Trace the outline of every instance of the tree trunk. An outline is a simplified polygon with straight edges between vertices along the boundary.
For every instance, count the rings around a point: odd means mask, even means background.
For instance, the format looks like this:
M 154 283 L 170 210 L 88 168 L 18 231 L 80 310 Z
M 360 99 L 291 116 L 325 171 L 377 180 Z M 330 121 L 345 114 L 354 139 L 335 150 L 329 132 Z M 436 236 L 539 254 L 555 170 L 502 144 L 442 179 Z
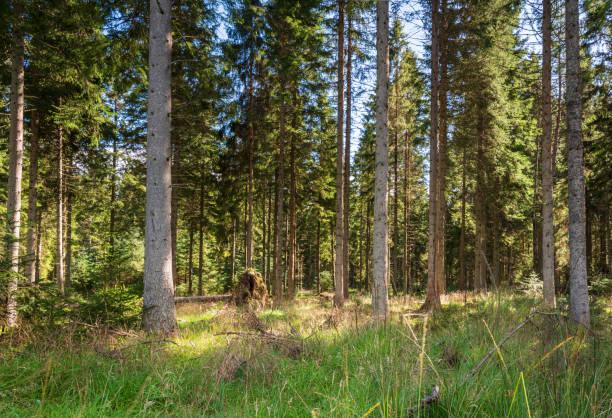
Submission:
M 608 222 L 609 205 L 606 205 L 601 209 L 599 227 L 600 249 L 600 272 L 603 274 L 608 274 L 607 256 L 607 252 Z
M 235 271 L 236 249 L 236 220 L 234 217 L 232 220 L 232 237 L 231 256 L 231 260 L 230 267 L 231 265 L 230 278 L 230 282 L 233 282 L 235 275 Z
M 289 234 L 287 246 L 288 252 L 288 276 L 287 297 L 290 301 L 294 298 L 295 290 L 296 255 L 296 196 L 297 192 L 296 187 L 296 148 L 295 139 L 296 135 L 292 132 L 291 136 L 290 153 L 290 187 L 289 210 Z
M 344 231 L 343 254 L 343 293 L 344 299 L 349 299 L 350 261 L 350 246 L 349 242 L 350 236 L 350 152 L 351 130 L 352 84 L 352 8 L 349 0 L 347 8 L 348 29 L 347 36 L 347 52 L 346 75 L 346 125 L 344 157 L 344 177 L 343 204 L 344 210 L 343 215 Z
M 267 225 L 266 218 L 267 214 L 266 210 L 268 189 L 267 182 L 266 182 L 263 187 L 262 215 L 262 240 L 263 238 L 262 247 L 262 275 L 267 288 L 269 278 L 268 277 L 268 272 L 266 268 L 267 252 Z M 272 208 L 268 207 L 268 211 Z
M 410 237 L 409 231 L 411 222 L 411 156 L 412 152 L 410 144 L 410 140 L 406 133 L 404 152 L 404 222 L 404 294 L 408 293 L 410 287 L 411 263 L 410 250 L 411 252 Z
M 394 173 L 393 182 L 394 193 L 393 198 L 393 229 L 392 248 L 391 272 L 394 294 L 397 295 L 399 286 L 398 280 L 399 276 L 399 220 L 398 216 L 399 206 L 399 189 L 398 185 L 399 171 L 399 88 L 399 70 L 400 64 L 398 59 L 397 69 L 397 73 L 394 85 L 395 106 L 394 107 L 394 149 L 393 154 L 394 158 L 393 165 L 393 169 Z
M 365 259 L 366 281 L 366 287 L 368 291 L 372 291 L 371 268 L 371 254 L 372 256 L 371 245 L 372 241 L 371 236 L 371 224 L 370 220 L 371 206 L 370 200 L 368 200 L 366 207 L 366 248 L 365 252 L 366 256 Z
M 63 131 L 62 126 L 59 126 L 58 139 L 58 161 L 57 165 L 58 175 L 57 213 L 57 235 L 56 242 L 57 246 L 56 255 L 56 280 L 61 294 L 65 294 L 64 267 L 64 233 L 63 229 L 64 225 L 64 198 L 63 187 L 64 183 L 63 174 L 64 169 L 63 166 Z M 60 97 L 60 107 L 61 109 L 62 100 Z
M 286 110 L 286 103 L 284 97 L 286 89 L 286 82 L 283 77 L 281 80 L 281 95 L 283 98 L 280 106 L 279 123 L 279 136 L 278 175 L 276 181 L 276 201 L 274 249 L 274 272 L 273 295 L 275 302 L 279 302 L 282 298 L 282 280 L 283 276 L 282 261 L 283 222 L 284 186 L 284 148 L 286 132 L 285 122 Z M 280 53 L 283 57 L 286 54 Z
M 249 84 L 248 91 L 249 96 L 248 100 L 249 110 L 249 129 L 248 152 L 249 173 L 248 184 L 248 212 L 247 221 L 246 244 L 246 268 L 248 269 L 252 268 L 253 244 L 253 188 L 254 166 L 254 98 L 253 83 L 254 73 L 253 69 L 254 65 L 252 51 L 249 62 Z
M 543 0 L 543 20 L 542 24 L 543 42 L 542 87 L 542 109 L 543 113 L 542 134 L 542 259 L 543 294 L 543 302 L 546 307 L 556 307 L 554 279 L 554 233 L 553 210 L 553 180 L 551 148 L 552 144 L 551 59 L 552 36 L 551 5 L 551 0 Z
M 386 318 L 388 314 L 388 293 L 387 289 L 388 261 L 388 173 L 389 169 L 388 142 L 389 131 L 388 126 L 388 93 L 389 71 L 389 0 L 377 0 L 377 37 L 376 41 L 377 59 L 376 116 L 376 140 L 375 173 L 373 265 L 372 314 L 375 319 Z
M 30 283 L 35 283 L 37 240 L 36 241 L 37 221 L 37 198 L 38 176 L 39 129 L 39 115 L 37 109 L 32 109 L 31 114 L 31 133 L 30 150 L 29 173 L 28 206 L 28 213 L 27 217 L 28 221 L 27 244 L 27 248 L 26 252 L 27 256 L 25 274 Z
M 171 59 L 172 45 L 171 22 L 171 0 L 158 0 L 150 4 L 149 47 L 149 76 L 148 109 L 146 207 L 145 254 L 145 271 L 143 305 L 143 329 L 148 333 L 173 333 L 177 330 L 172 267 L 171 216 L 171 141 L 170 137 L 171 117 Z
M 65 265 L 65 291 L 69 290 L 71 286 L 71 274 L 72 252 L 72 207 L 73 191 L 74 185 L 72 184 L 73 178 L 73 155 L 69 154 L 65 183 L 66 187 L 65 189 L 66 197 L 66 242 Z
M 173 285 L 175 288 L 178 284 L 177 263 L 177 245 L 178 213 L 180 176 L 180 137 L 176 137 L 174 141 L 172 161 L 172 167 L 171 206 L 171 234 L 172 256 L 172 265 Z
M 199 213 L 199 239 L 198 270 L 198 296 L 202 296 L 203 292 L 203 238 L 204 216 L 204 167 L 202 167 L 202 172 L 200 182 L 200 190 Z M 231 254 L 234 255 L 234 252 Z M 233 259 L 232 264 L 233 266 Z
M 334 299 L 334 306 L 343 306 L 344 296 L 343 280 L 344 252 L 343 248 L 344 240 L 343 207 L 343 142 L 344 116 L 344 5 L 344 0 L 337 0 L 339 13 L 337 29 L 337 55 L 338 59 L 337 64 L 337 142 L 336 177 L 336 204 L 335 208 L 336 212 L 336 255 L 334 279 L 335 292 Z
M 478 145 L 476 165 L 476 187 L 477 187 L 475 208 L 476 210 L 476 243 L 474 251 L 474 289 L 480 291 L 486 289 L 486 266 L 482 254 L 486 252 L 486 228 L 487 224 L 486 201 L 486 192 L 484 171 L 485 169 L 485 150 L 484 125 L 484 117 L 481 112 L 479 115 Z
M 467 283 L 465 259 L 465 242 L 466 230 L 465 232 L 466 224 L 466 166 L 467 162 L 466 157 L 466 147 L 463 148 L 462 167 L 462 177 L 461 200 L 461 226 L 459 252 L 459 286 L 460 290 L 465 290 L 468 288 Z
M 110 207 L 109 244 L 109 253 L 108 268 L 111 278 L 114 278 L 115 247 L 115 243 L 114 241 L 115 237 L 116 199 L 117 168 L 117 132 L 113 136 L 113 144 L 112 167 L 111 184 Z M 118 129 L 118 112 L 115 98 L 115 114 L 114 118 L 115 124 L 115 128 Z
M 570 316 L 573 321 L 586 327 L 590 327 L 590 316 L 585 247 L 585 190 L 583 162 L 582 118 L 580 67 L 579 22 L 579 13 L 578 0 L 566 0 L 566 68 L 567 86 L 566 91 L 568 167 L 569 232 L 570 256 Z
M 446 221 L 446 197 L 445 193 L 446 181 L 446 163 L 447 125 L 447 102 L 448 80 L 447 68 L 448 54 L 447 36 L 448 29 L 447 0 L 442 0 L 441 4 L 442 14 L 442 25 L 440 39 L 440 77 L 439 100 L 439 140 L 437 188 L 438 187 L 436 200 L 437 205 L 436 212 L 437 217 L 436 238 L 436 250 L 435 273 L 439 293 L 442 294 L 446 292 L 445 245 Z
M 320 218 L 318 218 L 317 221 L 317 245 L 316 262 L 317 262 L 316 266 L 317 290 L 317 294 L 318 296 L 321 292 L 320 279 L 321 274 L 320 249 Z
M 440 308 L 440 292 L 435 272 L 436 268 L 436 247 L 437 210 L 438 182 L 437 178 L 438 168 L 438 97 L 439 68 L 438 57 L 438 37 L 439 33 L 438 0 L 432 0 L 432 39 L 431 62 L 431 82 L 430 155 L 429 198 L 429 226 L 428 249 L 428 267 L 427 296 L 421 310 L 434 310 Z
M 39 210 L 39 212 L 37 215 L 38 221 L 37 221 L 36 244 L 36 248 L 37 248 L 36 252 L 35 275 L 34 280 L 37 284 L 40 280 L 40 266 L 42 254 L 42 215 Z
M 9 147 L 9 166 L 7 196 L 7 235 L 6 240 L 10 274 L 7 289 L 7 303 L 6 326 L 11 327 L 17 326 L 17 300 L 16 295 L 18 284 L 19 258 L 20 222 L 21 212 L 23 137 L 24 101 L 24 33 L 23 29 L 24 13 L 24 2 L 15 0 L 13 10 L 15 19 L 12 32 L 13 44 L 12 71 L 11 76 L 10 130 Z
M 534 179 L 533 202 L 533 216 L 532 220 L 533 236 L 533 271 L 538 274 L 541 274 L 541 249 L 540 245 L 542 236 L 541 229 L 541 224 L 539 220 L 539 215 L 540 213 L 538 209 L 541 207 L 538 203 L 539 186 L 538 185 L 540 177 L 540 167 L 539 165 L 541 148 L 540 147 L 541 142 L 539 138 L 536 138 L 536 147 L 535 164 Z
M 268 292 L 270 292 L 271 282 L 272 280 L 271 259 L 272 250 L 271 252 L 272 238 L 272 216 L 273 210 L 272 201 L 273 187 L 271 183 L 269 187 L 268 200 L 268 207 L 267 232 L 268 237 L 267 242 L 267 256 L 266 263 L 267 265 L 266 270 L 268 278 L 267 284 L 268 286 Z
M 189 230 L 189 244 L 188 267 L 188 293 L 191 297 L 193 288 L 193 248 L 194 234 L 193 227 L 194 226 L 190 225 Z

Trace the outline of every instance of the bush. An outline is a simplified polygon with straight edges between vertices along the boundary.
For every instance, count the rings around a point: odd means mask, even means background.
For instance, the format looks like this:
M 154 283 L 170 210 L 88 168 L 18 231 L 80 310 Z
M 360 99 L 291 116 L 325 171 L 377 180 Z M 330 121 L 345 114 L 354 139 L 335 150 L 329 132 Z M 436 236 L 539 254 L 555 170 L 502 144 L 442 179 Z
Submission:
M 602 296 L 612 294 L 612 278 L 601 273 L 593 275 L 590 279 L 589 290 L 589 294 L 597 296 Z
M 519 290 L 527 296 L 534 298 L 541 298 L 543 294 L 543 283 L 538 274 L 532 271 L 527 277 L 522 278 L 517 281 L 519 285 Z

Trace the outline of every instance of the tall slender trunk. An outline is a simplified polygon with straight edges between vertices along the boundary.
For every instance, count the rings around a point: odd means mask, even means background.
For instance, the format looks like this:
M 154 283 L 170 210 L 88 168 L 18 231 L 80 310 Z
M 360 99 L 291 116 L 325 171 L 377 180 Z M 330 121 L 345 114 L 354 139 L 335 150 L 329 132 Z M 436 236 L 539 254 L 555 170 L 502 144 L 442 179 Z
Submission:
M 338 8 L 337 41 L 337 140 L 336 175 L 336 203 L 335 207 L 336 213 L 336 251 L 336 255 L 334 279 L 335 294 L 334 297 L 334 306 L 343 306 L 344 297 L 343 278 L 344 254 L 343 247 L 344 241 L 343 206 L 343 147 L 344 111 L 344 10 L 345 4 L 344 0 L 337 0 Z
M 438 180 L 437 181 L 438 165 L 438 106 L 439 60 L 438 55 L 439 23 L 438 0 L 432 0 L 432 30 L 431 71 L 430 136 L 430 165 L 429 188 L 429 226 L 428 249 L 428 267 L 427 296 L 422 308 L 424 310 L 434 310 L 440 308 L 440 291 L 435 273 L 436 267 L 436 243 Z
M 235 271 L 236 249 L 236 218 L 232 218 L 232 234 L 231 255 L 231 260 L 230 264 L 231 268 L 230 275 L 230 281 L 231 283 L 234 279 L 235 275 Z
M 66 198 L 66 242 L 65 265 L 65 290 L 68 291 L 71 286 L 71 275 L 72 253 L 72 210 L 73 190 L 74 186 L 73 183 L 74 178 L 73 173 L 73 156 L 70 152 L 68 159 L 65 182 L 66 190 L 65 188 Z
M 189 225 L 189 244 L 188 267 L 188 294 L 192 296 L 193 284 L 193 248 L 194 234 L 193 225 Z
M 117 135 L 116 132 L 113 136 L 112 172 L 111 177 L 110 213 L 109 232 L 109 253 L 108 268 L 110 272 L 110 276 L 114 277 L 115 247 L 115 229 L 116 207 L 116 194 L 117 172 Z M 118 112 L 115 98 L 115 105 L 114 103 L 115 113 L 114 120 L 116 129 L 118 130 Z
M 347 51 L 346 74 L 346 117 L 345 126 L 346 124 L 344 157 L 344 177 L 343 204 L 344 210 L 343 215 L 344 231 L 343 254 L 343 293 L 344 299 L 349 299 L 350 261 L 350 246 L 349 242 L 350 234 L 350 152 L 351 130 L 352 83 L 352 9 L 350 0 L 348 0 L 347 9 L 348 28 L 347 35 Z
M 486 289 L 486 266 L 482 254 L 486 252 L 486 227 L 487 223 L 486 202 L 486 192 L 484 171 L 485 169 L 485 153 L 484 122 L 484 117 L 481 110 L 478 117 L 478 123 L 479 127 L 478 134 L 478 144 L 476 164 L 476 202 L 475 206 L 476 212 L 476 244 L 474 250 L 474 289 L 480 291 Z
M 58 176 L 57 207 L 57 234 L 56 243 L 57 247 L 56 254 L 56 278 L 59 290 L 63 295 L 65 292 L 64 269 L 64 233 L 63 229 L 64 225 L 64 197 L 63 188 L 64 184 L 63 173 L 64 169 L 63 164 L 63 130 L 62 126 L 59 126 L 58 131 L 58 160 L 57 164 Z M 61 107 L 62 101 L 60 97 L 60 109 Z
M 22 177 L 23 135 L 24 103 L 24 32 L 23 28 L 24 14 L 24 1 L 14 1 L 13 45 L 11 85 L 9 156 L 9 175 L 7 193 L 7 226 L 6 237 L 7 253 L 10 264 L 10 275 L 7 290 L 7 306 L 6 323 L 11 328 L 17 325 L 17 301 L 16 294 L 18 285 L 20 225 L 21 209 Z
M 149 71 L 147 153 L 146 214 L 145 239 L 145 270 L 143 304 L 143 329 L 148 333 L 174 333 L 177 329 L 176 313 L 174 301 L 174 293 L 172 263 L 171 222 L 171 87 L 172 19 L 171 0 L 157 0 L 150 5 L 149 46 Z
M 29 173 L 28 206 L 28 212 L 27 219 L 28 219 L 26 272 L 25 275 L 30 283 L 35 283 L 37 240 L 36 241 L 37 221 L 37 198 L 38 176 L 39 129 L 39 115 L 37 109 L 32 109 L 31 114 L 31 133 L 30 150 Z
M 465 258 L 466 216 L 466 168 L 467 163 L 466 156 L 466 147 L 463 148 L 462 167 L 462 175 L 461 198 L 461 226 L 459 252 L 459 289 L 464 290 L 468 289 L 467 283 Z
M 372 252 L 371 245 L 372 241 L 371 232 L 371 221 L 370 223 L 371 204 L 369 200 L 366 206 L 366 248 L 365 252 L 366 256 L 365 259 L 366 281 L 366 287 L 368 291 L 372 291 L 371 268 L 371 260 Z
M 200 190 L 199 213 L 199 241 L 198 274 L 198 296 L 202 296 L 203 292 L 203 237 L 204 215 L 204 167 L 202 167 L 202 173 L 200 181 Z M 233 259 L 232 261 L 232 267 L 233 265 Z M 234 253 L 231 254 L 234 256 Z
M 283 222 L 284 190 L 284 151 L 286 131 L 285 121 L 286 113 L 286 103 L 284 97 L 286 90 L 286 80 L 281 76 L 281 95 L 283 98 L 280 106 L 279 121 L 279 140 L 278 170 L 277 168 L 278 175 L 276 179 L 276 207 L 275 216 L 274 257 L 274 273 L 273 294 L 274 300 L 278 303 L 282 298 L 282 279 L 283 275 L 282 260 Z M 281 56 L 285 56 L 284 47 Z
M 579 13 L 578 0 L 566 0 L 566 64 L 567 90 L 566 94 L 567 122 L 568 174 L 569 226 L 570 260 L 570 316 L 573 321 L 586 327 L 590 327 L 590 312 L 587 282 L 587 275 L 585 251 L 585 189 L 583 165 L 583 157 L 581 87 L 580 74 Z
M 406 132 L 404 151 L 404 231 L 404 294 L 408 293 L 410 287 L 411 275 L 411 260 L 410 253 L 411 249 L 410 240 L 411 208 L 411 156 L 412 152 L 410 144 L 410 140 Z
M 375 173 L 373 265 L 372 314 L 375 319 L 386 318 L 388 313 L 388 300 L 387 279 L 389 266 L 388 229 L 388 173 L 389 169 L 388 140 L 389 133 L 388 122 L 388 93 L 389 71 L 389 0 L 377 0 L 377 37 L 376 41 L 377 59 L 376 110 L 376 140 Z
M 334 270 L 335 262 L 335 253 L 334 251 L 335 247 L 335 243 L 334 224 L 333 219 L 330 219 L 330 242 L 331 248 L 330 246 L 331 254 L 331 268 L 333 283 L 335 283 L 335 268 Z
M 600 220 L 599 225 L 600 251 L 600 272 L 604 274 L 608 274 L 607 253 L 608 227 L 609 206 L 605 205 L 601 210 L 599 220 Z
M 542 24 L 543 42 L 542 87 L 542 109 L 543 115 L 542 134 L 542 253 L 543 301 L 545 306 L 556 307 L 554 279 L 554 233 L 553 210 L 553 180 L 551 148 L 552 136 L 551 56 L 552 38 L 551 0 L 543 0 L 543 20 Z
M 393 183 L 394 190 L 393 203 L 393 228 L 391 272 L 394 294 L 397 295 L 399 285 L 398 281 L 399 275 L 399 221 L 398 215 L 399 207 L 399 189 L 398 185 L 399 171 L 399 88 L 399 69 L 400 65 L 398 61 L 397 67 L 396 78 L 394 85 L 395 106 L 394 107 L 394 149 L 393 154 L 394 158 L 393 167 L 394 172 Z
M 542 234 L 541 233 L 541 224 L 539 218 L 540 213 L 539 208 L 541 207 L 538 203 L 539 192 L 540 166 L 539 161 L 540 163 L 541 142 L 539 137 L 536 137 L 536 147 L 535 164 L 534 179 L 533 202 L 533 216 L 532 220 L 533 236 L 533 269 L 537 274 L 541 274 L 541 251 L 540 242 Z
M 268 276 L 267 287 L 269 293 L 270 291 L 271 285 L 273 274 L 272 276 L 271 263 L 271 258 L 272 250 L 271 252 L 272 238 L 272 215 L 274 211 L 272 204 L 273 200 L 272 198 L 273 192 L 273 186 L 271 183 L 269 186 L 268 201 L 268 207 L 267 232 L 268 237 L 267 242 L 267 248 L 266 271 Z
M 34 280 L 37 284 L 40 280 L 40 266 L 42 255 L 42 213 L 39 211 L 37 215 L 37 224 L 36 241 L 36 245 L 37 251 L 36 249 L 35 266 L 35 273 Z
M 249 112 L 249 130 L 248 153 L 249 170 L 248 187 L 248 212 L 247 221 L 246 244 L 246 268 L 248 269 L 252 268 L 253 246 L 253 188 L 254 166 L 254 109 L 254 73 L 253 69 L 254 65 L 254 59 L 252 51 L 249 62 L 249 83 L 248 92 L 249 96 L 248 100 Z
M 440 71 L 439 106 L 439 140 L 437 188 L 438 187 L 436 200 L 437 205 L 436 250 L 435 273 L 439 293 L 442 294 L 446 292 L 445 244 L 446 222 L 446 197 L 445 193 L 446 181 L 446 163 L 447 125 L 447 102 L 448 80 L 447 68 L 448 54 L 448 44 L 447 39 L 448 25 L 447 0 L 442 0 L 441 4 L 442 16 L 442 24 L 440 37 Z
M 262 212 L 262 240 L 263 238 L 262 247 L 262 274 L 264 281 L 267 286 L 268 280 L 268 272 L 266 268 L 267 252 L 267 231 L 266 212 L 267 196 L 268 192 L 267 181 L 263 187 Z M 268 207 L 268 212 L 270 209 Z
M 320 218 L 318 218 L 317 221 L 317 238 L 316 267 L 317 289 L 317 294 L 318 296 L 321 292 L 320 278 L 321 274 L 320 247 Z
M 292 132 L 291 136 L 290 151 L 290 185 L 289 208 L 289 235 L 287 244 L 288 258 L 288 275 L 287 298 L 291 300 L 294 298 L 295 290 L 296 253 L 296 231 L 297 227 L 296 222 L 296 196 L 297 192 L 296 187 L 296 148 L 295 139 L 296 135 Z
M 180 136 L 178 135 L 174 139 L 172 161 L 172 168 L 171 207 L 171 234 L 172 256 L 172 266 L 173 284 L 175 288 L 178 284 L 177 261 L 177 239 L 179 200 L 180 174 L 180 150 L 181 146 L 180 141 Z

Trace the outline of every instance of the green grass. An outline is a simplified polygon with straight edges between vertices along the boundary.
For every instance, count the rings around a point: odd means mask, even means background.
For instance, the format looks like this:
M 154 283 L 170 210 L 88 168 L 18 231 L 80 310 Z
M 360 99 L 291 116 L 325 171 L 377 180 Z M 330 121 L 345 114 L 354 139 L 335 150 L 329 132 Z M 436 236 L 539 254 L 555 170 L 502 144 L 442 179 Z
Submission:
M 313 297 L 301 296 L 296 303 L 277 310 L 261 310 L 257 315 L 272 333 L 289 334 L 292 327 L 304 338 L 302 353 L 294 358 L 261 340 L 242 336 L 214 336 L 217 332 L 246 330 L 241 310 L 223 305 L 182 307 L 179 311 L 181 333 L 175 344 L 135 344 L 145 341 L 144 336 L 133 338 L 95 334 L 90 330 L 59 328 L 21 338 L 22 344 L 5 336 L 0 343 L 0 410 L 7 416 L 40 416 L 51 417 L 78 416 L 112 417 L 141 416 L 362 416 L 370 410 L 370 416 L 404 416 L 438 384 L 441 398 L 439 403 L 428 405 L 414 416 L 527 417 L 579 417 L 608 416 L 612 415 L 612 315 L 605 301 L 593 304 L 593 335 L 576 334 L 562 317 L 538 314 L 501 348 L 501 357 L 496 352 L 474 377 L 465 380 L 466 375 L 494 345 L 484 321 L 497 342 L 529 314 L 536 301 L 506 294 L 498 298 L 469 297 L 466 304 L 460 294 L 449 297 L 441 312 L 426 320 L 425 354 L 419 349 L 423 343 L 424 317 L 403 315 L 418 306 L 418 300 L 392 300 L 392 317 L 386 324 L 376 325 L 369 322 L 367 297 L 361 297 L 358 304 L 352 302 L 330 320 L 331 308 Z M 222 368 L 230 369 L 232 378 L 217 379 Z M 535 366 L 554 347 L 576 335 Z M 108 350 L 124 347 L 119 358 Z M 239 358 L 237 366 L 232 368 L 231 358 Z

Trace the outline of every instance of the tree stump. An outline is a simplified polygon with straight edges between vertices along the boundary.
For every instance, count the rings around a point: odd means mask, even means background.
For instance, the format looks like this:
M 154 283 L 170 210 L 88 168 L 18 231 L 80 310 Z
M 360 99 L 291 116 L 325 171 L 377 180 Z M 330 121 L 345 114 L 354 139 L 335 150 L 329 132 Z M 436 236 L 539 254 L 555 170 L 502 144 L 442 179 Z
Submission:
M 267 290 L 261 274 L 253 270 L 248 270 L 239 276 L 239 280 L 233 292 L 233 298 L 236 305 L 240 306 L 252 300 L 264 304 L 267 298 Z

